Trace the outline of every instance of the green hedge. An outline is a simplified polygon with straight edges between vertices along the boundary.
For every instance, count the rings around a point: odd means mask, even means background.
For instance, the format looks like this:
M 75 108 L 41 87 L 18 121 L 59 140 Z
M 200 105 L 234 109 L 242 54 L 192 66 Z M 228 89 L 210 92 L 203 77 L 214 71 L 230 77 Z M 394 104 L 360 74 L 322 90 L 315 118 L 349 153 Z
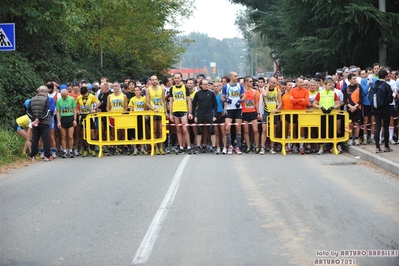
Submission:
M 17 52 L 12 52 L 8 53 L 2 52 L 0 55 L 0 60 L 1 62 L 0 67 L 0 124 L 5 125 L 3 124 L 11 125 L 11 122 L 16 118 L 24 114 L 24 109 L 23 104 L 25 100 L 34 96 L 36 90 L 40 85 L 44 84 L 44 81 L 40 79 L 36 73 L 31 67 L 27 59 Z
M 22 152 L 25 143 L 25 139 L 19 135 L 13 130 L 11 126 L 0 125 L 0 167 L 10 163 L 14 162 L 19 159 L 27 158 L 27 155 L 23 155 Z

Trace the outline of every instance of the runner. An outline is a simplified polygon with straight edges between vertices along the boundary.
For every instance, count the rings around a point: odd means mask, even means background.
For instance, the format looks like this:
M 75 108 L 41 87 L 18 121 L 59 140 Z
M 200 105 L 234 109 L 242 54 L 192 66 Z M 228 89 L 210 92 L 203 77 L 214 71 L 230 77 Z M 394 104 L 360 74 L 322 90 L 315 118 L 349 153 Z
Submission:
M 185 154 L 184 147 L 185 145 L 188 154 L 191 154 L 190 138 L 187 127 L 188 119 L 192 119 L 192 112 L 191 107 L 192 107 L 189 89 L 183 84 L 182 77 L 182 73 L 174 73 L 174 80 L 175 84 L 170 90 L 169 96 L 170 104 L 170 119 L 173 123 L 178 124 L 183 124 L 176 127 L 177 131 L 177 137 L 179 145 L 179 151 L 175 154 Z
M 233 149 L 231 135 L 231 123 L 234 121 L 236 124 L 235 128 L 236 130 L 236 140 L 237 144 L 235 148 L 236 154 L 241 155 L 242 153 L 240 149 L 241 143 L 241 130 L 242 116 L 242 112 L 241 101 L 245 100 L 244 87 L 238 81 L 238 74 L 235 72 L 231 72 L 229 76 L 230 82 L 223 86 L 222 91 L 222 101 L 226 103 L 226 107 L 227 115 L 225 120 L 226 134 L 228 150 L 228 154 L 233 154 Z

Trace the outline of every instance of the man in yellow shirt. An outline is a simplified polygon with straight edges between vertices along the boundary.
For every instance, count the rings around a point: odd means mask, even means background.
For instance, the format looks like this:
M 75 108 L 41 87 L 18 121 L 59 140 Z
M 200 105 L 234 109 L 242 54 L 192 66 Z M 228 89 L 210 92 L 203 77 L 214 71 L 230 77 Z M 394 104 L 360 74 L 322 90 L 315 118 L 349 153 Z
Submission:
M 85 130 L 87 123 L 90 123 L 91 139 L 96 139 L 96 125 L 94 121 L 94 118 L 87 121 L 86 117 L 88 114 L 96 112 L 97 108 L 102 104 L 94 95 L 90 94 L 87 87 L 80 87 L 80 95 L 76 98 L 76 103 L 79 108 L 78 110 L 79 118 L 79 122 Z M 88 152 L 94 157 L 96 156 L 96 151 L 95 153 L 94 145 L 91 145 L 89 151 L 88 150 L 88 145 L 87 141 L 83 139 L 83 157 L 86 157 L 88 154 Z
M 146 91 L 146 104 L 148 108 L 156 113 L 164 113 L 168 117 L 165 106 L 165 95 L 164 90 L 159 84 L 158 77 L 154 75 L 150 77 L 150 85 Z M 161 125 L 162 120 L 160 116 L 154 116 L 154 138 L 160 138 L 162 133 L 162 123 Z M 156 155 L 164 155 L 166 154 L 162 147 L 162 143 L 158 143 L 156 146 Z
M 190 92 L 188 88 L 184 84 L 182 80 L 182 73 L 175 73 L 174 76 L 175 85 L 170 89 L 170 113 L 171 115 L 170 120 L 176 124 L 178 124 L 176 128 L 177 137 L 179 145 L 179 150 L 176 154 L 185 154 L 183 147 L 185 143 L 187 149 L 187 153 L 191 154 L 190 138 L 187 127 L 188 119 L 192 119 L 191 108 L 191 103 Z M 182 123 L 182 126 L 178 125 Z
M 112 86 L 115 93 L 108 95 L 107 102 L 107 112 L 119 112 L 121 113 L 127 111 L 128 105 L 127 99 L 126 95 L 121 92 L 120 84 L 118 82 L 114 82 Z M 109 155 L 114 155 L 117 153 L 116 152 L 115 148 L 111 146 L 110 150 L 108 154 Z M 125 131 L 121 130 L 116 134 L 120 135 L 120 139 L 124 139 L 124 132 Z M 110 135 L 111 140 L 114 140 L 115 138 L 114 134 L 114 130 L 111 130 Z M 110 124 L 113 128 L 114 124 L 114 119 L 110 117 Z M 116 136 L 117 138 L 118 140 L 118 136 Z M 126 150 L 127 152 L 127 147 Z

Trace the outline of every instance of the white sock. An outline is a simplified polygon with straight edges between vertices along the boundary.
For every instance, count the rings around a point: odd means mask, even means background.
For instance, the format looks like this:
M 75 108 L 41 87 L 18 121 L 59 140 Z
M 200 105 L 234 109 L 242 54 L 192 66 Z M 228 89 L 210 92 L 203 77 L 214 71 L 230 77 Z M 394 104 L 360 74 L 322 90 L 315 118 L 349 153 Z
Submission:
M 389 139 L 392 140 L 393 139 L 393 135 L 394 127 L 389 127 Z

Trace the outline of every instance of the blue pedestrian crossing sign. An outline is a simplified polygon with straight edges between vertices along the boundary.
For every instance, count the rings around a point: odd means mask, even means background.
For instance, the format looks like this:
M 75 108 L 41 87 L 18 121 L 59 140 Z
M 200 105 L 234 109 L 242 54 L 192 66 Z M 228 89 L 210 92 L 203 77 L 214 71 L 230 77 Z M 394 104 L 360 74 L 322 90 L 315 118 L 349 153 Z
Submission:
M 14 51 L 16 50 L 15 41 L 15 23 L 0 23 L 0 51 Z

